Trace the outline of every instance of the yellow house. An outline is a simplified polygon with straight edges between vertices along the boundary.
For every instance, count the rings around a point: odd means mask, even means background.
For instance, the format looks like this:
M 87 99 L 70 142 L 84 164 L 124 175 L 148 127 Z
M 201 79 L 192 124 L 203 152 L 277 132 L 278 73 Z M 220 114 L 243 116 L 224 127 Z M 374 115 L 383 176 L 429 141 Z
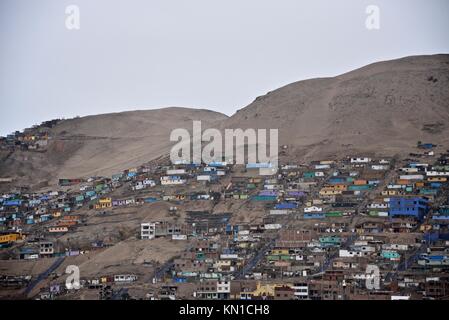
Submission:
M 416 182 L 415 185 L 415 187 L 420 188 L 420 187 L 424 187 L 424 182 Z
M 8 233 L 10 234 L 6 234 L 0 235 L 0 244 L 6 244 L 17 241 L 18 240 L 22 240 L 23 238 L 23 236 L 21 234 L 17 233 Z
M 432 230 L 432 225 L 428 224 L 422 224 L 420 227 L 420 231 L 424 232 Z
M 26 141 L 34 141 L 36 137 L 33 135 L 27 135 L 23 137 L 23 140 Z
M 239 244 L 238 242 L 238 247 L 243 249 L 245 248 L 249 248 L 249 244 L 246 242 L 240 242 Z
M 336 184 L 334 185 L 326 186 L 325 189 L 333 190 L 337 190 L 346 191 L 347 189 L 347 185 L 343 184 Z
M 101 209 L 108 208 L 112 207 L 112 198 L 108 198 L 110 197 L 106 198 L 103 198 L 99 199 L 98 203 L 95 205 L 95 209 Z
M 250 292 L 241 292 L 241 295 L 249 295 L 255 298 L 259 298 L 263 297 L 268 298 L 274 298 L 275 294 L 275 290 L 277 287 L 288 286 L 292 287 L 291 286 L 290 284 L 262 284 L 258 282 L 254 291 Z
M 262 285 L 258 282 L 254 291 L 250 292 L 241 292 L 241 295 L 250 295 L 253 297 L 274 297 L 275 293 L 275 285 L 273 284 L 266 284 Z
M 271 252 L 272 255 L 287 255 L 289 254 L 289 250 L 287 249 L 273 249 Z
M 61 217 L 61 211 L 56 211 L 52 213 L 52 216 L 56 218 Z

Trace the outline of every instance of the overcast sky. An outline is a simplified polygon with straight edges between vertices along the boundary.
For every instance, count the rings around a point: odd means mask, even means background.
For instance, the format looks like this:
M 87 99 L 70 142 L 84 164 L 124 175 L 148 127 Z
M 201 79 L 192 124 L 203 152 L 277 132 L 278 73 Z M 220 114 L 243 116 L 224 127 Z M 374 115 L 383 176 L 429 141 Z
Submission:
M 326 0 L 188 0 L 0 0 L 0 136 L 53 118 L 175 106 L 213 109 L 230 115 L 251 102 L 258 96 L 294 81 L 317 77 L 334 76 L 373 62 L 412 55 L 449 53 L 449 0 Z M 380 10 L 380 30 L 368 30 L 365 25 L 367 5 L 377 5 Z M 80 30 L 66 29 L 66 5 L 77 5 L 80 10 Z

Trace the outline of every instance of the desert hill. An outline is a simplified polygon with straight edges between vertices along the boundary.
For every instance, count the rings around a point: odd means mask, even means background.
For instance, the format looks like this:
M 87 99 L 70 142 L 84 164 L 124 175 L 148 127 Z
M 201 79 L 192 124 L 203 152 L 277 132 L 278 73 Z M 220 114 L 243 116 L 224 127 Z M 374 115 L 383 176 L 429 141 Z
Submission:
M 250 128 L 279 129 L 279 144 L 288 146 L 286 156 L 302 160 L 353 153 L 372 153 L 391 155 L 410 152 L 418 141 L 435 143 L 447 148 L 449 141 L 449 55 L 416 56 L 372 64 L 336 77 L 307 80 L 294 83 L 268 93 L 230 117 L 213 111 L 182 108 L 170 108 L 99 115 L 64 120 L 51 130 L 51 139 L 46 153 L 19 151 L 1 156 L 0 177 L 14 176 L 17 183 L 27 184 L 50 181 L 53 185 L 57 178 L 72 178 L 111 174 L 138 165 L 167 154 L 173 144 L 169 139 L 170 131 L 175 128 L 191 129 L 193 120 L 202 120 L 203 127 L 232 128 Z
M 125 169 L 139 165 L 168 153 L 173 143 L 169 141 L 170 131 L 176 128 L 192 128 L 192 120 L 202 120 L 204 126 L 216 126 L 216 122 L 225 120 L 227 116 L 220 113 L 206 110 L 183 108 L 165 108 L 156 110 L 136 111 L 98 115 L 65 120 L 51 129 L 48 150 L 44 153 L 21 151 L 16 151 L 5 159 L 0 167 L 0 176 L 10 176 L 12 172 L 19 183 L 26 184 L 30 181 L 34 183 L 50 180 L 50 184 L 55 184 L 58 178 L 69 178 L 88 177 L 96 175 L 111 175 Z
M 302 157 L 317 157 L 337 154 L 343 152 L 375 152 L 389 154 L 395 154 L 414 146 L 418 140 L 449 145 L 449 55 L 436 55 L 432 56 L 416 56 L 390 61 L 376 63 L 336 77 L 309 80 L 293 83 L 260 97 L 228 119 L 225 124 L 229 128 L 279 128 L 279 144 L 289 145 L 292 154 Z

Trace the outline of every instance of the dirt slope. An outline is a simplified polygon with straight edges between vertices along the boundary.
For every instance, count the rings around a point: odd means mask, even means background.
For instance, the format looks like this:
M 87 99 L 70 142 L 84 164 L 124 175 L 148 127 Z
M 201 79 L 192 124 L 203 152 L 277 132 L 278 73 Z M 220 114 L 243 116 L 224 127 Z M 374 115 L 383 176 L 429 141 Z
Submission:
M 334 78 L 313 79 L 294 83 L 257 98 L 253 103 L 239 111 L 225 122 L 225 127 L 236 128 L 279 128 L 280 144 L 288 145 L 293 152 L 302 157 L 312 157 L 351 152 L 381 152 L 388 154 L 404 151 L 416 145 L 418 140 L 449 145 L 449 55 L 409 57 L 397 60 L 376 63 Z
M 48 151 L 44 153 L 16 151 L 1 163 L 0 170 L 0 176 L 14 176 L 18 179 L 18 183 L 27 184 L 50 180 L 50 184 L 54 184 L 58 178 L 70 178 L 87 177 L 97 175 L 111 175 L 125 169 L 137 166 L 168 153 L 173 144 L 169 139 L 171 131 L 176 128 L 192 129 L 192 120 L 201 120 L 204 127 L 211 126 L 216 126 L 216 122 L 225 120 L 227 116 L 220 113 L 206 110 L 182 108 L 167 108 L 163 109 L 106 114 L 77 118 L 63 121 L 51 130 L 51 140 L 49 144 Z
M 25 152 L 17 151 L 12 154 L 1 155 L 0 176 L 15 176 L 19 185 L 40 182 L 54 184 L 57 178 L 86 177 L 96 175 L 109 175 L 146 162 L 168 153 L 174 143 L 169 141 L 170 131 L 175 128 L 191 128 L 193 120 L 203 120 L 203 127 L 236 128 L 254 128 L 279 129 L 279 144 L 288 146 L 285 156 L 303 160 L 354 153 L 373 153 L 389 155 L 409 152 L 419 141 L 435 143 L 447 148 L 449 140 L 449 55 L 416 56 L 372 64 L 333 78 L 314 79 L 293 83 L 257 98 L 253 103 L 239 111 L 231 117 L 213 111 L 181 108 L 170 108 L 155 110 L 126 112 L 85 117 L 64 121 L 52 129 L 52 138 L 47 153 Z

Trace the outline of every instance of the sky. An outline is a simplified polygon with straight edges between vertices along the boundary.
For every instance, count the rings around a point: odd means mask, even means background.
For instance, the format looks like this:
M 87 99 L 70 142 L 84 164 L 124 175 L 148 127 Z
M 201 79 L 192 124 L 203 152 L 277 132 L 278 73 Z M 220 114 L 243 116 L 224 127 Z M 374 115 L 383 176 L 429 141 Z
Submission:
M 307 0 L 70 0 L 0 0 L 0 135 L 23 129 L 46 120 L 105 113 L 176 106 L 210 109 L 230 115 L 252 102 L 256 97 L 293 82 L 310 78 L 334 76 L 374 62 L 414 55 L 449 53 L 449 0 Z M 379 9 L 379 29 L 370 29 L 365 25 L 368 18 L 372 21 L 372 11 L 366 11 L 371 4 Z M 79 19 L 65 9 L 74 4 L 79 10 Z M 79 21 L 79 30 L 69 27 L 75 25 Z

